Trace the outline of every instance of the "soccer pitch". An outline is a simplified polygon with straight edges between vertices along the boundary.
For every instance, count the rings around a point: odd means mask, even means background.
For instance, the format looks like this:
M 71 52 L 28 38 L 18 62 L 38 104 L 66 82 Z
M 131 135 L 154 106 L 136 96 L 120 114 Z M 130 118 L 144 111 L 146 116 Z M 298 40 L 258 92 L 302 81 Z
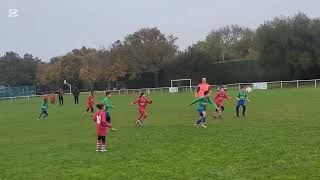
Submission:
M 45 120 L 37 120 L 42 98 L 20 99 L 13 102 L 0 100 L 0 179 L 320 179 L 320 115 L 319 111 L 320 97 L 319 89 L 313 88 L 301 88 L 299 89 L 283 89 L 260 91 L 254 91 L 248 95 L 251 101 L 248 105 L 247 117 L 235 118 L 235 101 L 236 91 L 227 92 L 233 99 L 225 102 L 224 120 L 213 120 L 211 115 L 207 121 L 208 129 L 193 127 L 197 117 L 196 106 L 186 107 L 194 98 L 194 93 L 162 94 L 152 94 L 148 96 L 153 99 L 153 104 L 148 106 L 149 115 L 144 127 L 135 127 L 133 121 L 137 116 L 137 107 L 128 104 L 138 96 L 112 96 L 111 103 L 117 107 L 111 111 L 113 125 L 118 131 L 109 133 L 107 140 L 109 151 L 104 153 L 95 152 L 96 140 L 95 123 L 88 117 L 81 119 L 81 113 L 86 107 L 86 95 L 82 94 L 79 105 L 74 105 L 72 97 L 65 97 L 65 106 L 61 107 L 49 105 L 49 117 Z M 101 93 L 95 97 L 95 102 L 101 102 L 103 98 Z M 212 109 L 208 106 L 209 115 L 213 113 Z

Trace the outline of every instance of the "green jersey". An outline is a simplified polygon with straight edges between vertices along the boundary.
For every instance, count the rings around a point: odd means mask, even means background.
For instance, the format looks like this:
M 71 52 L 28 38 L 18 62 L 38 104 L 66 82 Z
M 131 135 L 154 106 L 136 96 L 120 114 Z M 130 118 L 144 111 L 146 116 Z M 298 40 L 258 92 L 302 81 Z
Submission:
M 203 109 L 203 110 L 205 109 L 207 104 L 209 103 L 210 104 L 212 108 L 217 109 L 218 109 L 218 108 L 214 102 L 208 97 L 209 98 L 203 97 L 201 97 L 196 99 L 190 104 L 192 105 L 196 103 L 198 103 L 198 107 L 197 108 L 198 110 Z
M 105 97 L 103 101 L 104 107 L 105 105 L 105 112 L 109 112 L 110 108 L 111 109 L 115 107 L 111 105 L 110 102 L 109 98 Z
M 43 110 L 47 110 L 48 108 L 48 103 L 44 102 L 42 103 L 41 104 L 41 109 Z
M 247 99 L 247 95 L 245 91 L 239 91 L 238 96 L 237 97 L 241 100 L 246 100 Z

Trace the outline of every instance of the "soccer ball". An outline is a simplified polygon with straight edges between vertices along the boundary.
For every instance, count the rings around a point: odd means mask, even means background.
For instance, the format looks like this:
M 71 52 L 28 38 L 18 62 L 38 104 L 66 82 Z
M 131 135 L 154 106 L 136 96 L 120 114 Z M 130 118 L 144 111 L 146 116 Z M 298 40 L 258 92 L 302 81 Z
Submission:
M 246 92 L 250 93 L 250 91 L 251 93 L 253 89 L 251 87 L 247 87 L 246 90 Z

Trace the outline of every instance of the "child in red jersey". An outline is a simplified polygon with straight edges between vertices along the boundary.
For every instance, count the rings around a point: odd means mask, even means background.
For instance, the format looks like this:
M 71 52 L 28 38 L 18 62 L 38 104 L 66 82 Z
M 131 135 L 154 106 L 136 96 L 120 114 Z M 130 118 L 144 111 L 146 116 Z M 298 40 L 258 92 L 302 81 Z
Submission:
M 55 94 L 54 93 L 53 91 L 50 95 L 51 104 L 55 104 L 56 98 Z
M 102 104 L 97 104 L 98 111 L 95 114 L 93 118 L 93 120 L 96 124 L 97 139 L 96 150 L 98 152 L 103 152 L 107 151 L 106 146 L 106 145 L 107 125 L 105 113 L 104 109 L 104 105 Z
M 143 92 L 139 95 L 141 96 L 136 100 L 131 103 L 131 105 L 138 104 L 139 110 L 139 116 L 135 122 L 137 126 L 138 125 L 142 126 L 143 124 L 144 119 L 148 116 L 147 112 L 146 111 L 146 107 L 147 105 L 152 103 L 152 99 L 150 99 L 146 98 L 144 93 Z
M 232 98 L 228 96 L 225 91 L 223 87 L 222 88 L 221 86 L 219 91 L 214 98 L 214 102 L 215 102 L 217 106 L 220 110 L 216 109 L 216 112 L 214 114 L 214 118 L 218 118 L 218 117 L 222 119 L 223 118 L 222 115 L 223 110 L 224 112 L 223 100 L 225 99 L 229 100 Z
M 46 100 L 48 103 L 48 95 L 47 94 L 43 96 L 44 100 Z
M 94 111 L 94 91 L 91 91 L 89 97 L 88 95 L 87 104 L 87 108 L 85 112 L 84 111 L 83 116 L 87 116 L 86 115 L 89 111 L 90 110 L 92 114 Z

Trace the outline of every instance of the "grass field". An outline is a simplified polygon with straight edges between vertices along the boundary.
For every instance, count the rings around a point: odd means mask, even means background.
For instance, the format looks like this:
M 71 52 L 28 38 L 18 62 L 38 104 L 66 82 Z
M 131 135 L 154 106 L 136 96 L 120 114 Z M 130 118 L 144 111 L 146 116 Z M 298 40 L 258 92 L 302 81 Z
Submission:
M 320 89 L 302 88 L 300 89 L 284 89 L 261 91 L 255 91 L 250 94 L 251 102 L 248 106 L 247 118 L 235 118 L 234 110 L 235 100 L 226 102 L 225 120 L 218 120 L 208 119 L 208 129 L 196 128 L 192 126 L 197 118 L 196 107 L 186 107 L 193 99 L 193 94 L 186 93 L 176 94 L 158 94 L 150 95 L 154 103 L 148 107 L 149 117 L 145 123 L 145 127 L 137 128 L 132 124 L 137 115 L 137 107 L 128 105 L 135 96 L 113 96 L 110 102 L 117 107 L 111 112 L 114 127 L 119 131 L 109 133 L 107 140 L 109 147 L 109 151 L 105 153 L 95 153 L 96 134 L 95 125 L 89 117 L 82 120 L 81 113 L 85 107 L 85 95 L 81 97 L 80 105 L 73 105 L 71 97 L 65 97 L 65 107 L 49 106 L 49 119 L 37 121 L 41 99 L 36 97 L 29 101 L 25 99 L 20 99 L 13 102 L 0 100 L 0 179 L 172 179 L 320 179 Z M 233 91 L 228 93 L 234 98 L 237 91 Z M 96 101 L 102 100 L 102 96 L 97 96 Z

